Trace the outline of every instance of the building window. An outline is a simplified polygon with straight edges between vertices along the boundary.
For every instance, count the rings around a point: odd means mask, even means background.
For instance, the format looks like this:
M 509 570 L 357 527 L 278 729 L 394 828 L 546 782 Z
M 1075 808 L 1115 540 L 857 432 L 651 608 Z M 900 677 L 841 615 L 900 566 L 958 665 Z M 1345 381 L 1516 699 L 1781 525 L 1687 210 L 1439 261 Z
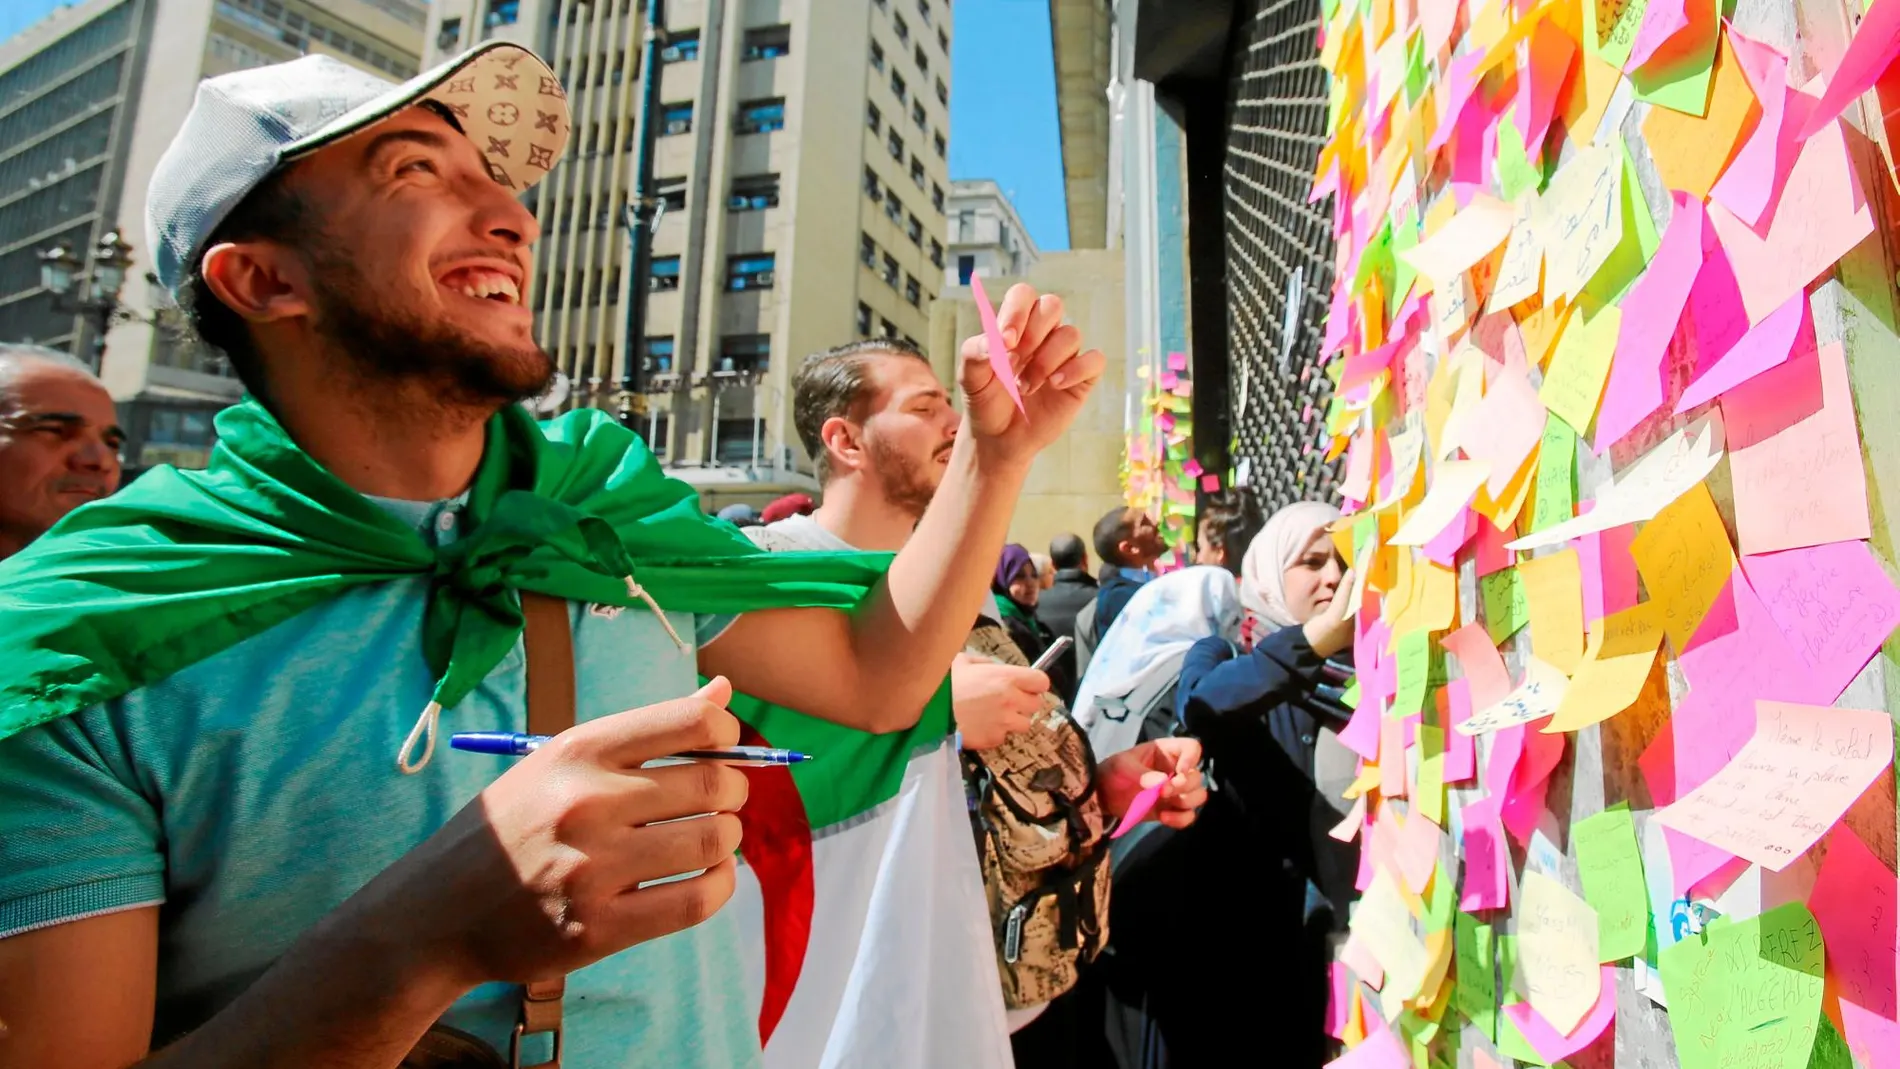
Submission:
M 880 317 L 880 336 L 887 338 L 895 339 L 899 337 L 900 333 L 896 325 L 890 319 Z
M 908 41 L 909 37 L 909 27 L 904 18 L 900 14 L 893 16 L 893 24 L 896 35 L 900 42 Z
M 942 244 L 934 238 L 930 242 L 930 249 L 929 254 L 931 262 L 938 268 L 944 267 L 944 252 Z
M 882 258 L 883 268 L 881 276 L 886 283 L 894 288 L 898 285 L 899 275 L 899 265 L 895 258 L 886 252 Z
M 935 210 L 940 214 L 944 212 L 945 208 L 945 194 L 941 187 L 932 182 L 931 188 L 932 194 L 932 203 Z
M 920 306 L 921 302 L 920 284 L 916 278 L 907 274 L 905 278 L 904 292 L 906 301 L 914 306 Z
M 516 23 L 519 16 L 519 0 L 489 0 L 484 26 L 491 29 Z
M 927 0 L 917 0 L 917 8 L 921 20 L 925 25 L 929 25 L 931 21 L 931 15 L 929 6 Z
M 742 47 L 742 60 L 756 60 L 776 58 L 788 55 L 790 50 L 790 27 L 786 24 L 746 30 Z
M 758 450 L 766 448 L 765 421 L 748 418 L 720 419 L 716 427 L 715 458 L 722 465 L 749 465 L 759 459 Z
M 921 160 L 913 155 L 910 166 L 910 175 L 914 183 L 921 192 L 926 186 L 926 182 L 924 170 Z
M 743 176 L 734 179 L 729 205 L 731 211 L 756 211 L 779 206 L 779 180 L 778 174 Z
M 907 91 L 907 83 L 897 72 L 893 71 L 890 78 L 890 89 L 900 102 L 908 101 Z
M 720 355 L 716 370 L 720 373 L 746 373 L 767 371 L 769 367 L 770 335 L 765 334 L 724 335 L 721 340 Z
M 968 285 L 975 272 L 975 256 L 966 254 L 957 256 L 957 268 L 959 284 Z
M 686 205 L 687 178 L 682 176 L 659 178 L 655 180 L 655 197 L 664 207 L 667 212 L 683 211 Z
M 878 42 L 872 41 L 870 45 L 870 59 L 872 67 L 876 70 L 882 72 L 885 68 L 885 58 L 883 49 Z
M 905 147 L 903 139 L 894 130 L 888 135 L 887 144 L 889 153 L 892 159 L 900 162 L 904 159 Z
M 857 335 L 867 337 L 871 334 L 872 320 L 872 310 L 869 305 L 859 301 L 857 307 L 855 324 Z
M 893 191 L 885 199 L 885 212 L 887 216 L 893 223 L 902 225 L 905 213 L 901 202 Z
M 922 244 L 922 225 L 918 217 L 913 214 L 908 217 L 907 235 L 921 250 Z
M 922 46 L 919 45 L 914 48 L 914 59 L 920 71 L 925 74 L 929 74 L 928 65 L 928 58 Z
M 861 234 L 860 259 L 864 266 L 875 269 L 877 262 L 877 247 L 873 238 L 867 234 Z
M 881 202 L 883 195 L 880 182 L 876 173 L 868 165 L 864 168 L 863 177 L 863 187 L 866 194 L 875 202 Z
M 975 214 L 971 209 L 958 212 L 958 233 L 954 240 L 961 242 L 974 242 Z
M 944 53 L 948 56 L 950 49 L 950 44 L 948 36 L 944 29 L 938 27 L 937 35 L 940 45 Z
M 875 104 L 867 104 L 866 121 L 867 128 L 875 134 L 881 132 L 881 113 Z
M 693 105 L 690 101 L 663 105 L 661 111 L 661 135 L 677 135 L 689 133 L 692 129 Z
M 946 84 L 939 78 L 935 84 L 935 88 L 936 94 L 940 101 L 947 106 L 948 102 L 948 89 Z
M 728 258 L 725 290 L 730 291 L 744 291 L 773 288 L 775 256 L 770 253 L 733 256 Z
M 740 134 L 763 133 L 783 130 L 785 108 L 783 97 L 742 103 L 738 111 L 736 132 Z
M 646 442 L 648 448 L 656 458 L 664 458 L 667 452 L 670 429 L 670 416 L 665 413 L 654 412 L 650 414 L 644 430 L 640 431 L 640 435 Z
M 439 26 L 436 41 L 438 50 L 447 51 L 455 49 L 460 43 L 462 32 L 462 19 L 457 17 L 444 19 Z M 298 16 L 292 15 L 291 18 L 300 20 Z
M 941 159 L 945 158 L 947 150 L 947 145 L 944 137 L 940 132 L 933 134 L 933 146 L 937 155 Z
M 696 60 L 699 58 L 700 36 L 698 29 L 681 31 L 668 31 L 667 41 L 660 53 L 663 62 L 670 63 Z
M 647 336 L 644 340 L 644 349 L 642 361 L 643 369 L 650 374 L 664 374 L 672 372 L 675 352 L 675 340 L 673 336 Z
M 913 123 L 921 132 L 927 129 L 926 118 L 924 110 L 920 102 L 912 102 L 911 116 Z
M 681 258 L 677 256 L 655 257 L 651 264 L 650 280 L 651 288 L 656 291 L 679 289 L 681 277 Z

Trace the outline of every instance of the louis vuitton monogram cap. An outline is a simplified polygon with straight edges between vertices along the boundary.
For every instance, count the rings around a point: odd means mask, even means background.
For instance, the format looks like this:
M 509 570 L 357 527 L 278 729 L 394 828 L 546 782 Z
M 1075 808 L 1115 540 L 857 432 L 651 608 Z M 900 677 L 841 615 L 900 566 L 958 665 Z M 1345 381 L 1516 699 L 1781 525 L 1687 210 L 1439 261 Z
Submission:
M 281 166 L 367 128 L 412 105 L 429 100 L 449 111 L 483 155 L 496 182 L 516 192 L 535 186 L 561 158 L 570 136 L 568 101 L 552 70 L 536 54 L 509 42 L 488 42 L 397 86 L 328 56 L 310 55 L 286 63 L 238 71 L 203 81 L 180 131 L 156 165 L 147 196 L 147 240 L 159 281 L 177 299 L 208 237 L 244 197 Z

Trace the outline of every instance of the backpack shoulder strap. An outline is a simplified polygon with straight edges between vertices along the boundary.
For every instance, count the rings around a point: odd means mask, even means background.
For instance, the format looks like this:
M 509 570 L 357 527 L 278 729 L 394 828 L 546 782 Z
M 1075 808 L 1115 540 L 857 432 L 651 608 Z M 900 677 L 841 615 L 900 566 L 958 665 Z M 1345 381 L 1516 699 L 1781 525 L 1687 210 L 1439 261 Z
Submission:
M 576 681 L 572 632 L 566 599 L 521 590 L 524 619 L 524 647 L 527 675 L 527 729 L 530 734 L 554 735 L 576 723 Z M 520 1046 L 524 1035 L 547 1033 L 552 1037 L 550 1059 L 528 1069 L 559 1069 L 562 1044 L 562 1011 L 565 977 L 525 984 L 519 1018 L 511 1042 L 510 1058 L 513 1065 L 520 1066 Z

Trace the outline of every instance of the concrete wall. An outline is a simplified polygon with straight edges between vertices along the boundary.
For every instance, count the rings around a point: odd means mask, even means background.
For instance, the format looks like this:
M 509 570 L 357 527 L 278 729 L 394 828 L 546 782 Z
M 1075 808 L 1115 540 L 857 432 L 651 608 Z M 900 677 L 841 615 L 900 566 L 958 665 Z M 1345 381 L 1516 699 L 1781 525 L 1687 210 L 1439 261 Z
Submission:
M 1108 361 L 1102 379 L 1072 428 L 1040 456 L 1033 467 L 1010 528 L 1010 538 L 1037 552 L 1046 552 L 1050 537 L 1068 531 L 1086 536 L 1098 518 L 1123 500 L 1119 472 L 1123 443 L 1123 396 L 1120 388 L 1128 355 L 1123 318 L 1123 263 L 1120 251 L 1083 250 L 1046 253 L 1024 279 L 985 280 L 985 289 L 995 300 L 1016 281 L 1027 281 L 1040 291 L 1058 293 L 1064 300 L 1067 320 L 1082 329 L 1085 347 L 1102 349 Z M 929 349 L 936 372 L 946 382 L 954 381 L 956 354 L 963 339 L 981 333 L 975 306 L 967 287 L 945 287 L 933 309 Z

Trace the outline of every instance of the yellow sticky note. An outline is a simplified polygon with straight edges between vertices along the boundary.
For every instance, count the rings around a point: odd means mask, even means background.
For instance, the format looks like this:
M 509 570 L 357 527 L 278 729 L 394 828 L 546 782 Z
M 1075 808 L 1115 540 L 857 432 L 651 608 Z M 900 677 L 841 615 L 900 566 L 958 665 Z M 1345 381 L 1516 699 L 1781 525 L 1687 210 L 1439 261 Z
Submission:
M 1622 240 L 1622 152 L 1616 145 L 1581 151 L 1552 178 L 1543 199 L 1545 254 L 1545 295 L 1574 299 Z
M 1416 811 L 1441 827 L 1446 823 L 1445 816 L 1446 793 L 1444 779 L 1444 767 L 1446 756 L 1444 733 L 1442 728 L 1427 724 L 1418 727 L 1418 743 L 1420 751 L 1419 771 L 1413 793 L 1413 801 Z
M 1541 288 L 1544 257 L 1543 242 L 1537 231 L 1537 218 L 1540 208 L 1540 199 L 1535 190 L 1526 190 L 1517 200 L 1505 253 L 1487 303 L 1487 311 L 1494 312 L 1510 307 L 1537 294 Z
M 1578 553 L 1574 548 L 1520 563 L 1516 569 L 1523 580 L 1533 651 L 1537 656 L 1568 674 L 1574 673 L 1584 654 L 1581 572 Z
M 1574 305 L 1545 303 L 1520 314 L 1514 313 L 1521 340 L 1524 346 L 1526 363 L 1541 367 L 1545 365 L 1573 310 Z
M 1564 120 L 1573 140 L 1581 145 L 1595 144 L 1597 129 L 1622 78 L 1620 67 L 1605 61 L 1592 52 L 1586 51 L 1579 57 L 1579 70 L 1571 79 L 1571 95 L 1565 106 Z M 1616 140 L 1613 132 L 1608 141 Z
M 1399 999 L 1410 999 L 1417 995 L 1431 963 L 1427 947 L 1413 929 L 1412 914 L 1395 878 L 1387 868 L 1380 867 L 1353 914 L 1350 927 L 1354 935 L 1377 960 L 1385 973 L 1382 991 L 1393 990 Z
M 1512 230 L 1515 211 L 1512 205 L 1480 192 L 1454 214 L 1445 225 L 1417 244 L 1399 254 L 1402 259 L 1432 282 L 1435 291 L 1443 289 L 1458 276 L 1492 253 Z
M 1620 323 L 1620 309 L 1611 306 L 1599 309 L 1592 315 L 1577 314 L 1570 317 L 1558 341 L 1549 371 L 1538 394 L 1548 409 L 1564 421 L 1580 436 L 1586 434 L 1600 404 L 1615 349 Z
M 1724 33 L 1716 57 L 1706 116 L 1694 116 L 1669 107 L 1651 107 L 1643 124 L 1645 142 L 1666 188 L 1687 192 L 1698 200 L 1706 200 L 1710 190 L 1727 167 L 1743 138 L 1744 131 L 1752 130 L 1763 112 Z M 1781 92 L 1777 84 L 1772 91 Z
M 1596 625 L 1583 661 L 1575 673 L 1564 700 L 1544 730 L 1545 734 L 1572 731 L 1608 719 L 1636 703 L 1649 679 L 1663 634 L 1660 604 L 1651 600 L 1605 618 Z
M 1723 592 L 1734 568 L 1733 552 L 1722 519 L 1705 484 L 1698 483 L 1662 510 L 1631 540 L 1631 551 L 1652 600 L 1661 605 L 1662 625 L 1674 649 L 1681 652 Z
M 1594 909 L 1561 883 L 1532 868 L 1524 873 L 1516 915 L 1518 924 L 1518 977 L 1533 1008 L 1561 1033 L 1573 1033 L 1598 1000 L 1601 989 L 1601 971 L 1599 967 L 1599 925 Z
M 1416 563 L 1414 571 L 1417 591 L 1414 609 L 1424 630 L 1437 632 L 1450 629 L 1457 618 L 1457 571 L 1421 557 Z

